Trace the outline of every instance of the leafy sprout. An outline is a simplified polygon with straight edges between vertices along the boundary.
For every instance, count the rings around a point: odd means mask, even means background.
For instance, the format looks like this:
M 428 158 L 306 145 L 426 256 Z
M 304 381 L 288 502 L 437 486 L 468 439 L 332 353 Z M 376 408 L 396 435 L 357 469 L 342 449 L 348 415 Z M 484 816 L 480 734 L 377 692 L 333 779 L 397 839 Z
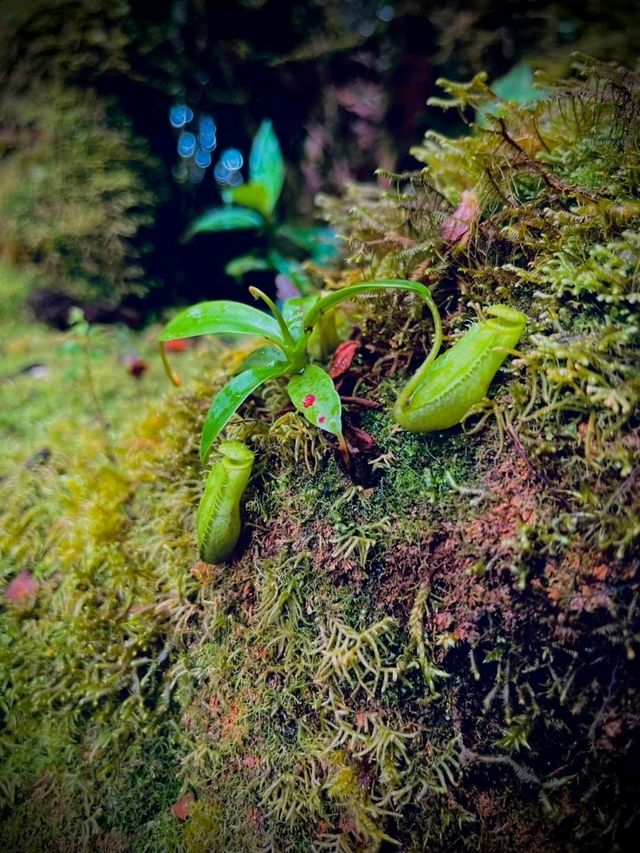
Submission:
M 419 283 L 393 279 L 368 282 L 346 287 L 323 297 L 318 295 L 295 298 L 285 301 L 281 312 L 268 296 L 256 288 L 249 288 L 252 295 L 266 303 L 272 315 L 247 305 L 227 300 L 203 302 L 184 310 L 169 322 L 160 337 L 160 351 L 167 374 L 176 385 L 180 382 L 169 366 L 164 346 L 165 341 L 207 334 L 234 335 L 252 335 L 264 338 L 271 343 L 251 354 L 243 366 L 243 370 L 232 378 L 214 397 L 203 426 L 200 448 L 202 460 L 206 459 L 217 437 L 240 406 L 258 387 L 271 378 L 289 375 L 288 394 L 295 408 L 302 413 L 309 423 L 336 436 L 346 463 L 350 460 L 342 429 L 341 402 L 332 379 L 324 369 L 310 362 L 307 345 L 314 327 L 324 315 L 341 302 L 364 293 L 396 289 L 410 291 L 421 296 L 427 303 L 438 328 L 439 316 L 428 288 Z
M 302 265 L 293 255 L 304 253 L 321 266 L 337 259 L 338 253 L 335 234 L 331 228 L 319 227 L 302 228 L 278 223 L 274 213 L 283 188 L 285 173 L 284 161 L 279 143 L 270 121 L 264 120 L 253 141 L 249 158 L 249 181 L 241 186 L 225 189 L 223 193 L 224 205 L 208 210 L 192 222 L 185 235 L 188 239 L 200 233 L 206 233 L 241 230 L 255 230 L 266 237 L 268 247 L 265 256 L 253 253 L 242 255 L 230 261 L 225 268 L 226 273 L 239 280 L 248 272 L 272 270 L 289 278 L 304 295 L 313 289 L 307 274 Z

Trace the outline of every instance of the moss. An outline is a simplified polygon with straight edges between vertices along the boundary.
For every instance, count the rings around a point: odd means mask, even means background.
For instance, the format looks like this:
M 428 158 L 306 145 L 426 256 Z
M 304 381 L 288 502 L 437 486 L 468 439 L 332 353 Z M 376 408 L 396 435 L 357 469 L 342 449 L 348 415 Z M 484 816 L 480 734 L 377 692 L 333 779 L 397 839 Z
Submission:
M 118 303 L 126 296 L 144 294 L 152 283 L 145 279 L 140 260 L 161 194 L 150 188 L 160 169 L 142 141 L 135 137 L 128 123 L 109 121 L 109 103 L 102 103 L 95 91 L 66 89 L 53 83 L 34 84 L 27 98 L 22 91 L 6 99 L 7 121 L 12 128 L 11 141 L 0 148 L 2 248 L 4 256 L 24 265 L 34 265 L 41 280 L 61 288 L 72 297 Z
M 637 822 L 637 547 L 640 530 L 638 497 L 637 173 L 638 153 L 625 134 L 639 116 L 635 75 L 586 62 L 581 77 L 526 108 L 509 105 L 504 116 L 455 141 L 429 135 L 419 154 L 428 168 L 403 182 L 399 194 L 353 188 L 347 201 L 327 203 L 356 253 L 343 281 L 384 274 L 427 279 L 439 301 L 449 336 L 461 332 L 479 307 L 499 300 L 526 311 L 527 334 L 491 389 L 491 400 L 463 425 L 440 435 L 410 435 L 392 426 L 386 409 L 402 380 L 423 357 L 425 325 L 406 299 L 389 299 L 359 307 L 362 347 L 340 390 L 384 404 L 382 409 L 349 408 L 347 430 L 366 476 L 355 482 L 341 467 L 329 440 L 286 411 L 281 382 L 269 383 L 226 431 L 259 451 L 244 510 L 245 529 L 235 557 L 224 567 L 196 562 L 193 515 L 203 483 L 195 444 L 211 388 L 191 379 L 169 404 L 155 404 L 112 436 L 112 459 L 90 429 L 56 467 L 14 469 L 1 486 L 19 498 L 4 514 L 6 577 L 28 565 L 41 584 L 36 601 L 6 608 L 2 649 L 7 725 L 13 746 L 7 757 L 3 789 L 9 803 L 4 835 L 12 844 L 33 804 L 32 841 L 150 849 L 349 850 L 403 849 L 578 850 L 628 846 Z M 441 229 L 467 190 L 478 201 L 466 235 L 453 246 Z M 446 84 L 456 107 L 478 109 L 494 97 L 481 77 L 468 85 Z M 193 358 L 216 388 L 237 360 L 233 354 L 215 361 L 203 353 Z M 192 813 L 183 821 L 167 812 L 172 796 L 193 793 Z M 149 795 L 134 798 L 128 781 L 144 760 Z M 57 806 L 48 817 L 35 807 L 44 789 Z
M 46 837 L 52 844 L 80 846 L 96 833 L 99 817 L 109 814 L 110 783 L 121 778 L 128 760 L 133 761 L 147 738 L 166 751 L 167 736 L 159 733 L 170 699 L 161 700 L 161 684 L 174 646 L 166 629 L 172 613 L 185 605 L 183 576 L 164 572 L 148 522 L 157 485 L 151 468 L 153 461 L 195 448 L 180 438 L 174 446 L 166 428 L 192 419 L 156 405 L 162 367 L 153 364 L 154 330 L 146 340 L 114 328 L 93 337 L 89 356 L 107 428 L 98 422 L 83 368 L 84 353 L 73 336 L 44 330 L 26 336 L 27 323 L 8 306 L 3 320 L 2 393 L 2 534 L 0 544 L 3 588 L 21 570 L 27 570 L 39 586 L 34 599 L 22 604 L 4 600 L 0 652 L 3 693 L 3 807 L 11 811 L 3 830 L 5 843 L 38 850 Z M 149 375 L 136 380 L 120 360 L 131 344 L 149 359 Z M 123 416 L 146 398 L 155 404 L 130 433 L 124 428 Z M 36 361 L 47 369 L 46 381 L 19 368 Z M 2 270 L 9 292 L 23 285 L 11 270 Z M 174 506 L 180 518 L 190 499 L 181 494 Z M 194 351 L 183 356 L 192 364 L 205 355 Z M 186 551 L 194 551 L 189 536 L 184 537 Z M 140 831 L 138 818 L 127 830 Z M 138 733 L 145 733 L 136 747 Z
M 133 744 L 126 754 L 126 759 L 119 768 L 105 798 L 104 813 L 104 822 L 107 827 L 131 833 L 151 836 L 159 831 L 152 824 L 170 816 L 170 808 L 178 799 L 180 792 L 178 753 L 174 735 L 169 731 L 160 730 L 151 739 Z

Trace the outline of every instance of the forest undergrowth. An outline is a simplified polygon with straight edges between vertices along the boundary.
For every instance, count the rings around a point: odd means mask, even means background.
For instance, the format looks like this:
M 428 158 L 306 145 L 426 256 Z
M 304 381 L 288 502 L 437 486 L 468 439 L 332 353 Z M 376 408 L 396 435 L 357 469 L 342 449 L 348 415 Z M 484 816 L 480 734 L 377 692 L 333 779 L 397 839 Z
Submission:
M 404 294 L 364 300 L 356 308 L 354 359 L 339 379 L 354 467 L 346 472 L 330 439 L 289 410 L 282 380 L 269 380 L 225 431 L 256 450 L 256 467 L 246 494 L 243 535 L 234 560 L 217 567 L 198 561 L 193 520 L 203 481 L 196 443 L 210 394 L 238 367 L 248 346 L 196 350 L 184 389 L 146 399 L 106 434 L 96 413 L 74 433 L 55 432 L 49 454 L 37 454 L 42 438 L 1 472 L 0 491 L 4 608 L 1 637 L 3 846 L 21 850 L 352 851 L 384 850 L 591 851 L 630 849 L 638 816 L 638 611 L 640 327 L 640 78 L 630 71 L 579 57 L 572 81 L 545 81 L 537 101 L 523 106 L 499 103 L 482 74 L 466 84 L 444 81 L 442 105 L 476 122 L 456 140 L 431 133 L 412 151 L 424 168 L 390 178 L 389 187 L 353 185 L 342 198 L 321 198 L 320 208 L 349 245 L 350 261 L 325 282 L 328 290 L 366 279 L 418 279 L 432 289 L 450 342 L 489 305 L 503 302 L 528 316 L 527 330 L 483 401 L 459 427 L 425 436 L 402 431 L 390 418 L 395 395 L 428 350 L 431 326 L 418 303 Z M 23 572 L 23 594 L 11 593 L 11 582 Z

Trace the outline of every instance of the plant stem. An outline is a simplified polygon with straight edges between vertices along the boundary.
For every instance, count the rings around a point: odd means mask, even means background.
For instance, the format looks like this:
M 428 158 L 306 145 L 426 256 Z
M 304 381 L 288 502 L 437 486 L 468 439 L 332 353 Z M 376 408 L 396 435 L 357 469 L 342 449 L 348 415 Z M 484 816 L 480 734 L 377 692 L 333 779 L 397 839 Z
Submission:
M 249 291 L 255 299 L 260 299 L 265 302 L 271 311 L 282 332 L 283 339 L 287 347 L 291 351 L 286 353 L 288 356 L 292 354 L 296 347 L 296 343 L 292 336 L 286 323 L 281 313 L 273 301 L 262 291 L 256 287 L 250 286 Z
M 348 471 L 350 471 L 352 466 L 351 463 L 351 457 L 348 446 L 343 434 L 339 433 L 337 435 L 339 446 L 343 460 Z
M 84 336 L 83 346 L 84 352 L 84 365 L 87 384 L 97 419 L 103 432 L 106 448 L 106 454 L 112 464 L 116 465 L 116 460 L 113 446 L 110 434 L 110 425 L 102 407 L 98 396 L 91 366 L 91 350 L 88 329 Z
M 181 381 L 178 375 L 171 369 L 166 352 L 164 342 L 159 340 L 159 350 L 165 372 L 172 383 L 177 387 L 181 385 Z

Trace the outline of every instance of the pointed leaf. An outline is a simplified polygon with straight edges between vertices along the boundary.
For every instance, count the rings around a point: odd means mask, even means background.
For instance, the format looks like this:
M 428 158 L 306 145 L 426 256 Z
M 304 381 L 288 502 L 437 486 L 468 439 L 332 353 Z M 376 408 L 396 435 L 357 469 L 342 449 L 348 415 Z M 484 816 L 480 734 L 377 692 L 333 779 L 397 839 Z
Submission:
M 255 389 L 268 379 L 279 376 L 286 372 L 288 363 L 280 363 L 267 367 L 262 367 L 246 370 L 231 379 L 216 395 L 213 400 L 204 422 L 201 438 L 200 451 L 202 460 L 205 461 L 215 440 L 239 407 Z
M 186 240 L 199 233 L 205 233 L 247 229 L 252 228 L 261 228 L 264 224 L 264 218 L 256 211 L 245 208 L 229 205 L 224 207 L 214 208 L 206 212 L 192 222 L 185 234 Z
M 508 73 L 493 82 L 490 86 L 497 96 L 506 101 L 515 102 L 519 104 L 526 104 L 541 97 L 543 93 L 540 89 L 534 87 L 533 67 L 526 61 L 522 61 L 513 66 Z
M 271 212 L 269 191 L 263 182 L 250 182 L 237 187 L 226 189 L 223 193 L 223 198 L 225 202 L 233 202 L 256 211 L 266 216 Z
M 509 101 L 525 106 L 534 102 L 544 96 L 544 92 L 539 88 L 534 87 L 533 67 L 526 61 L 522 61 L 511 68 L 509 72 L 491 84 L 491 89 L 497 95 L 497 99 L 484 104 L 478 110 L 478 124 L 486 127 L 489 123 L 487 116 L 494 116 L 499 117 L 507 115 Z
M 181 312 L 166 325 L 160 337 L 161 341 L 185 338 L 204 334 L 241 335 L 252 335 L 264 337 L 282 347 L 283 341 L 278 324 L 273 317 L 253 307 L 232 301 L 220 300 L 199 303 Z
M 354 358 L 360 347 L 360 343 L 355 340 L 348 340 L 339 344 L 334 353 L 329 370 L 329 375 L 335 379 L 345 374 L 350 368 Z
M 316 365 L 308 365 L 302 373 L 292 377 L 288 385 L 288 392 L 291 400 L 297 410 L 301 412 L 310 423 L 337 436 L 342 437 L 341 408 L 341 402 L 332 380 L 325 371 Z
M 268 367 L 274 366 L 278 363 L 284 364 L 288 361 L 284 353 L 276 347 L 266 346 L 258 349 L 249 354 L 242 364 L 238 371 L 239 372 L 249 369 Z
M 225 272 L 229 275 L 238 279 L 248 272 L 255 271 L 263 271 L 271 269 L 271 265 L 265 259 L 250 255 L 242 255 L 230 261 L 225 267 Z
M 281 192 L 284 180 L 284 163 L 279 143 L 270 120 L 264 120 L 261 125 L 253 141 L 249 162 L 249 176 L 252 183 L 261 183 L 265 186 L 267 194 L 267 212 L 273 211 Z

